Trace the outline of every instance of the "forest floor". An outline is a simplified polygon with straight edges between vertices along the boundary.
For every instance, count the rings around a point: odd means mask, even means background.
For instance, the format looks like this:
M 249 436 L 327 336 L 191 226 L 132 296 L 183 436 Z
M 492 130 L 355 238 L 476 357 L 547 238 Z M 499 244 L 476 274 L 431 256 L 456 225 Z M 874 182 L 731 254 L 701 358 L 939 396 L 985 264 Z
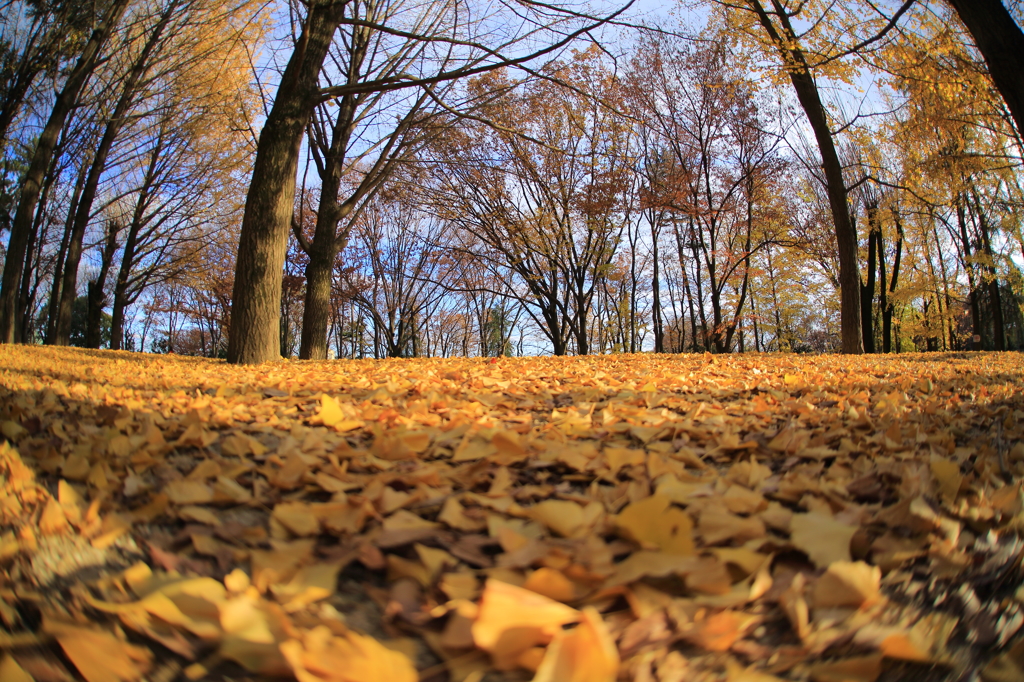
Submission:
M 437 682 L 768 681 L 1024 680 L 1024 571 L 1024 356 L 1015 353 L 876 356 L 706 355 L 296 362 L 241 368 L 201 358 L 0 345 L 0 680 L 100 682 L 297 679 L 301 682 Z

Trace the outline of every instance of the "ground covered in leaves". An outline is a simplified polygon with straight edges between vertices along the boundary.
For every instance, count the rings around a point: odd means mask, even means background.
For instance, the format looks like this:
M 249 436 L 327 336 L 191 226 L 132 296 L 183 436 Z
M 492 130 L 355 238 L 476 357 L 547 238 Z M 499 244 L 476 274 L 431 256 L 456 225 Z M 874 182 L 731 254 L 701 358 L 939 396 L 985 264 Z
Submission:
M 1024 680 L 1022 558 L 1024 450 L 1024 358 L 1019 354 L 908 355 L 891 357 L 683 356 L 292 362 L 249 368 L 193 358 L 0 345 L 0 680 L 108 682 L 293 678 L 300 682 L 699 681 Z

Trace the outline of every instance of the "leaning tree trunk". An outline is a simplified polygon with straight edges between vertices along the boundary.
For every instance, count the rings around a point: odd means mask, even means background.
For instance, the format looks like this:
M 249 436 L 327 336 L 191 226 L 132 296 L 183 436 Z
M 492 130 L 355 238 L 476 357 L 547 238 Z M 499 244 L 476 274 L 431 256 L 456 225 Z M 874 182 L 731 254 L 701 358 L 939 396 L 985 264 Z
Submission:
M 60 292 L 63 279 L 62 274 L 67 251 L 81 190 L 87 173 L 87 167 L 83 165 L 76 182 L 69 206 L 58 251 L 55 258 L 48 305 L 48 316 L 45 337 L 45 344 L 51 344 L 55 343 L 57 312 L 61 296 Z
M 101 49 L 129 3 L 129 0 L 114 0 L 99 24 L 93 31 L 74 68 L 69 75 L 51 110 L 49 118 L 38 138 L 30 164 L 23 181 L 18 205 L 12 225 L 0 291 L 0 343 L 13 343 L 20 282 L 30 233 L 44 176 L 51 162 L 60 133 L 82 90 L 97 64 Z
M 18 343 L 30 344 L 31 325 L 31 309 L 33 304 L 32 279 L 39 264 L 39 252 L 45 241 L 45 234 L 40 234 L 43 229 L 50 192 L 55 182 L 56 170 L 51 163 L 51 167 L 45 178 L 39 201 L 27 244 L 22 279 L 19 289 L 19 301 L 15 321 L 15 338 Z M 55 154 L 55 158 L 60 155 L 59 149 Z
M 858 259 L 858 239 L 850 214 L 848 195 L 841 164 L 819 91 L 804 54 L 798 43 L 798 34 L 790 24 L 788 16 L 777 0 L 771 0 L 785 32 L 781 32 L 758 0 L 747 0 L 781 56 L 795 91 L 813 132 L 820 153 L 834 226 L 839 262 L 842 352 L 848 354 L 862 354 L 860 279 Z
M 54 340 L 55 345 L 68 345 L 70 341 L 72 306 L 77 293 L 77 279 L 85 232 L 92 215 L 92 210 L 102 176 L 106 168 L 106 162 L 114 143 L 127 121 L 127 115 L 135 98 L 137 88 L 149 67 L 149 60 L 174 12 L 177 2 L 172 2 L 165 10 L 160 20 L 153 28 L 122 86 L 121 94 L 106 125 L 98 146 L 77 207 L 64 267 L 60 301 L 57 310 Z
M 1002 0 L 947 0 L 970 32 L 988 67 L 994 83 L 1004 99 L 1015 121 L 1018 132 L 1024 135 L 1024 34 L 1018 26 Z
M 233 291 L 227 357 L 228 363 L 251 364 L 280 359 L 279 323 L 283 269 L 289 230 L 293 214 L 299 152 L 304 132 L 319 96 L 318 76 L 342 16 L 344 3 L 328 1 L 310 2 L 306 24 L 282 77 L 274 103 L 261 132 L 251 181 L 247 196 L 241 230 Z
M 839 277 L 840 283 L 842 352 L 848 354 L 857 354 L 863 352 L 860 326 L 861 318 L 859 289 L 860 277 L 857 255 L 857 235 L 850 216 L 848 195 L 840 161 L 814 79 L 808 71 L 798 72 L 794 71 L 789 74 L 813 130 L 821 154 L 839 258 Z

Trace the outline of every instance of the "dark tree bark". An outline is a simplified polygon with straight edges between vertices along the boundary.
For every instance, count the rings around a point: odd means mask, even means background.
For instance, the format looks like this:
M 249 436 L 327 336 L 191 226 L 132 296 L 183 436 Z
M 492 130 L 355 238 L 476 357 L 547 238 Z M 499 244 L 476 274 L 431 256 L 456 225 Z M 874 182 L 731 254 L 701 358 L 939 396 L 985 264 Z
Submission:
M 134 267 L 140 232 L 143 226 L 145 209 L 148 203 L 151 183 L 160 153 L 161 146 L 158 144 L 151 153 L 149 165 L 147 169 L 146 180 L 138 196 L 132 217 L 132 221 L 125 238 L 120 265 L 115 283 L 111 319 L 111 337 L 110 346 L 112 350 L 121 350 L 123 345 L 126 308 L 133 302 L 130 298 L 129 291 L 130 278 Z
M 653 258 L 652 291 L 653 295 L 652 306 L 652 322 L 654 341 L 654 353 L 664 353 L 664 326 L 660 292 L 660 256 L 659 251 L 660 225 L 657 217 L 652 214 L 651 222 L 652 254 Z
M 869 232 L 868 239 L 867 274 L 865 283 L 860 284 L 861 327 L 863 336 L 863 352 L 868 353 L 875 353 L 875 347 L 873 317 L 873 304 L 875 295 L 876 277 L 876 259 L 879 259 L 878 249 L 880 232 L 877 222 L 877 206 L 867 206 Z
M 897 232 L 897 237 L 892 272 L 887 287 L 883 278 L 882 289 L 883 341 L 883 353 L 892 353 L 892 324 L 895 305 L 893 299 L 898 285 L 904 240 L 904 231 L 901 217 L 897 208 L 893 210 L 893 217 Z M 884 264 L 884 251 L 880 260 L 880 264 Z
M 799 45 L 799 35 L 791 24 L 787 13 L 777 0 L 771 0 L 774 11 L 770 16 L 759 0 L 748 0 L 760 23 L 778 50 L 815 137 L 820 154 L 834 226 L 838 255 L 841 304 L 842 353 L 855 354 L 863 352 L 861 329 L 862 324 L 857 234 L 851 219 L 847 191 L 840 161 L 816 83 L 804 53 Z M 778 26 L 772 16 L 778 17 Z
M 87 299 L 87 312 L 85 342 L 86 348 L 99 348 L 102 341 L 102 311 L 106 298 L 104 292 L 106 282 L 117 246 L 117 236 L 122 226 L 116 220 L 110 219 L 107 224 L 106 232 L 99 271 L 96 277 L 88 282 Z
M 998 273 L 995 261 L 995 254 L 991 245 L 991 232 L 986 215 L 981 204 L 980 198 L 975 192 L 974 199 L 975 209 L 977 213 L 978 225 L 981 237 L 981 245 L 986 257 L 985 269 L 987 273 L 987 290 L 991 312 L 994 348 L 997 352 L 1006 350 L 1006 335 Z
M 0 343 L 14 343 L 19 289 L 31 228 L 45 174 L 51 162 L 60 133 L 83 88 L 97 65 L 100 52 L 127 6 L 130 0 L 113 0 L 100 23 L 96 26 L 56 100 L 46 124 L 38 139 L 29 167 L 22 184 L 19 202 L 12 225 L 0 292 Z
M 86 161 L 79 170 L 65 221 L 60 245 L 54 262 L 48 306 L 48 316 L 44 342 L 50 345 L 55 344 L 55 335 L 57 315 L 61 293 L 62 273 L 78 203 L 90 163 Z
M 57 311 L 54 339 L 54 345 L 68 345 L 70 341 L 72 306 L 77 293 L 78 272 L 86 229 L 92 217 L 92 210 L 106 163 L 115 141 L 127 122 L 127 116 L 136 96 L 138 87 L 150 67 L 150 57 L 162 39 L 162 35 L 175 11 L 178 2 L 172 2 L 165 9 L 159 21 L 152 29 L 144 46 L 123 83 L 121 94 L 107 123 L 97 148 L 77 206 L 62 275 L 61 294 Z
M 959 231 L 965 270 L 968 276 L 969 288 L 969 299 L 972 322 L 972 333 L 981 340 L 981 347 L 984 346 L 985 335 L 980 303 L 978 275 L 972 253 L 972 244 L 967 228 L 967 220 L 965 203 L 967 198 L 961 194 L 956 199 Z M 976 343 L 972 350 L 980 349 Z
M 7 138 L 7 132 L 21 108 L 30 89 L 38 76 L 46 71 L 61 55 L 63 46 L 67 45 L 68 21 L 77 10 L 72 3 L 67 3 L 56 16 L 48 10 L 37 5 L 34 9 L 38 12 L 33 18 L 32 23 L 26 32 L 28 36 L 20 49 L 20 57 L 17 62 L 8 72 L 4 89 L 4 95 L 0 101 L 0 148 Z
M 22 60 L 9 82 L 9 86 L 2 101 L 0 101 L 0 148 L 2 148 L 7 136 L 8 129 L 19 111 L 34 80 L 42 70 L 42 66 L 34 56 L 36 48 L 35 41 L 38 36 L 33 34 L 25 47 Z
M 289 230 L 293 217 L 298 159 L 303 135 L 320 96 L 318 76 L 342 17 L 343 3 L 328 0 L 309 3 L 308 16 L 298 43 L 285 70 L 272 108 L 261 132 L 242 223 L 233 291 L 227 358 L 230 363 L 251 364 L 280 359 L 279 322 L 283 268 Z
M 40 235 L 46 216 L 49 195 L 56 180 L 56 161 L 62 153 L 60 149 L 63 142 L 59 143 L 49 170 L 45 177 L 26 249 L 25 262 L 19 292 L 19 300 L 15 322 L 15 339 L 17 343 L 31 343 L 31 325 L 30 314 L 34 303 L 33 276 L 39 265 L 39 257 L 44 237 Z
M 335 259 L 347 243 L 354 211 L 361 201 L 374 194 L 391 174 L 397 161 L 409 149 L 404 136 L 415 120 L 417 112 L 427 98 L 423 94 L 402 120 L 398 122 L 377 160 L 358 185 L 343 202 L 340 198 L 341 180 L 361 98 L 356 95 L 347 95 L 338 102 L 338 116 L 333 127 L 330 143 L 318 168 L 321 179 L 321 188 L 313 240 L 307 241 L 296 229 L 296 237 L 309 258 L 305 271 L 306 287 L 299 355 L 300 359 L 322 360 L 327 358 L 327 333 L 331 308 L 330 293 Z M 359 79 L 358 70 L 367 49 L 364 44 L 352 47 L 352 79 Z M 342 220 L 348 221 L 340 232 L 338 227 Z
M 1003 97 L 1015 121 L 1018 132 L 1024 134 L 1024 34 L 1004 4 L 1002 0 L 947 0 L 956 11 L 961 20 L 968 29 L 986 62 L 995 85 Z
M 348 229 L 339 235 L 337 231 L 339 223 L 351 213 L 354 202 L 340 202 L 339 194 L 346 156 L 355 126 L 355 116 L 365 96 L 349 93 L 337 100 L 338 113 L 331 131 L 331 139 L 328 145 L 311 130 L 310 142 L 327 147 L 318 165 L 321 187 L 314 234 L 311 242 L 307 242 L 299 230 L 294 231 L 300 246 L 309 256 L 305 271 L 306 287 L 299 355 L 300 359 L 324 360 L 327 356 L 327 330 L 330 312 L 331 281 L 335 258 L 347 241 Z M 369 29 L 354 31 L 348 50 L 349 59 L 347 80 L 351 85 L 360 79 L 371 33 Z

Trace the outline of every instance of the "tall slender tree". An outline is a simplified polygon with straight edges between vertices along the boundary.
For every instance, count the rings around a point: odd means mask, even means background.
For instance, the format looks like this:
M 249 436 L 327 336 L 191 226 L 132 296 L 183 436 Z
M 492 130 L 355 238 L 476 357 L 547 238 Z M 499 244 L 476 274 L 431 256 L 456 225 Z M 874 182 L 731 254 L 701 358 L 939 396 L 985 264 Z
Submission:
M 0 291 L 0 343 L 11 343 L 15 341 L 18 300 L 22 273 L 32 225 L 45 173 L 50 165 L 59 136 L 84 87 L 100 60 L 101 51 L 127 8 L 130 0 L 111 0 L 100 16 L 74 67 L 69 74 L 52 108 L 46 124 L 38 138 L 29 168 L 23 180 L 18 205 L 12 225 Z

